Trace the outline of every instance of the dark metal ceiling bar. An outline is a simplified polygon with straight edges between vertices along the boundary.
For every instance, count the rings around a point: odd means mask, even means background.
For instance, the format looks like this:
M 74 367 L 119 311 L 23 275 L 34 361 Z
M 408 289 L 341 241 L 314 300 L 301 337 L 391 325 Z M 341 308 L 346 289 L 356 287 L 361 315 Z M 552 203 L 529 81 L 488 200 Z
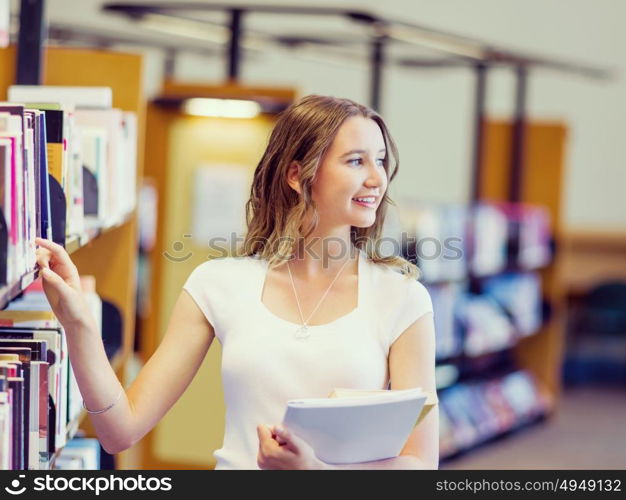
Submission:
M 174 15 L 178 12 L 187 11 L 229 11 L 237 9 L 249 12 L 285 14 L 295 14 L 329 16 L 336 16 L 340 15 L 352 18 L 357 21 L 370 23 L 380 19 L 376 16 L 366 11 L 359 10 L 325 7 L 314 7 L 283 5 L 272 5 L 237 3 L 184 3 L 162 2 L 151 2 L 149 3 L 108 3 L 103 6 L 104 10 L 121 13 L 131 16 L 140 16 L 150 13 L 158 13 L 170 15 Z
M 511 164 L 508 201 L 517 202 L 522 201 L 523 193 L 523 175 L 525 156 L 525 150 L 526 132 L 525 128 L 528 87 L 528 70 L 523 66 L 516 68 L 516 98 L 511 151 Z
M 370 104 L 371 108 L 380 113 L 381 109 L 382 81 L 385 59 L 384 50 L 386 41 L 384 37 L 380 36 L 377 36 L 372 39 L 371 46 L 370 71 L 371 76 L 370 81 Z
M 166 50 L 165 57 L 163 63 L 164 77 L 169 80 L 174 80 L 176 71 L 176 66 L 177 50 Z
M 244 14 L 244 11 L 240 9 L 232 9 L 230 12 L 231 16 L 230 27 L 230 38 L 228 48 L 228 59 L 227 76 L 230 81 L 234 82 L 239 78 L 240 70 L 241 47 L 242 27 L 242 18 Z
M 394 64 L 400 67 L 424 69 L 433 68 L 469 68 L 475 66 L 475 62 L 471 60 L 459 58 L 420 58 L 398 57 L 393 60 Z
M 472 203 L 478 201 L 481 197 L 481 193 L 483 162 L 485 123 L 486 97 L 487 89 L 487 78 L 488 66 L 484 64 L 480 63 L 475 65 L 475 74 L 476 78 L 475 82 L 474 115 L 473 131 L 474 135 L 474 143 L 473 160 L 471 180 L 471 191 L 470 195 Z
M 42 47 L 44 41 L 46 37 L 45 32 L 45 0 L 21 0 L 19 22 L 20 24 L 18 38 L 16 75 L 16 83 L 26 85 L 37 85 L 41 83 L 42 77 L 43 54 Z

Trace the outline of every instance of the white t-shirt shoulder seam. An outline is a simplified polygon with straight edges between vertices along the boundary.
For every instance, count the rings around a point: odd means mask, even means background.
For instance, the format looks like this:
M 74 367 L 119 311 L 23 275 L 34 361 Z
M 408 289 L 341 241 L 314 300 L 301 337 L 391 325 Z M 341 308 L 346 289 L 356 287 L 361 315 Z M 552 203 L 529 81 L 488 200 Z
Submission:
M 375 269 L 374 274 L 379 276 L 378 280 L 374 279 L 374 283 L 378 283 L 377 289 L 380 293 L 378 304 L 391 304 L 392 309 L 387 317 L 388 321 L 385 327 L 388 334 L 387 339 L 387 349 L 413 324 L 428 312 L 433 313 L 432 300 L 426 287 L 415 279 L 407 277 L 395 269 L 387 266 L 374 264 Z
M 198 265 L 190 274 L 183 287 L 191 296 L 213 328 L 218 340 L 223 343 L 222 333 L 229 316 L 228 306 L 230 302 L 234 282 L 238 281 L 238 273 L 242 271 L 241 267 L 245 264 L 244 258 L 221 257 L 208 260 Z

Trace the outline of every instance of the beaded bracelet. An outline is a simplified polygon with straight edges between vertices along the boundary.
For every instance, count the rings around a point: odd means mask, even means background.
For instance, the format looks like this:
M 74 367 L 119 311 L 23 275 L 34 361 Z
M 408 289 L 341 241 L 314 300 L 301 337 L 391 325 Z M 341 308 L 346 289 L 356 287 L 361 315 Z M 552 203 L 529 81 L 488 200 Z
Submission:
M 122 394 L 123 390 L 123 388 L 121 388 L 118 395 L 115 400 L 115 401 L 105 408 L 101 410 L 94 411 L 87 409 L 83 399 L 82 405 L 85 410 L 90 414 L 98 414 L 103 413 L 112 408 L 119 400 Z

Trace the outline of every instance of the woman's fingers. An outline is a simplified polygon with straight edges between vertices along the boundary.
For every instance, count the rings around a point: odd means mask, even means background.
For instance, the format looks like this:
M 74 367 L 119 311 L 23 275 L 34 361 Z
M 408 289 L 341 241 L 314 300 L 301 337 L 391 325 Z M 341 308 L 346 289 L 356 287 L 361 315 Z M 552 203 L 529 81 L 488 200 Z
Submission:
M 45 282 L 51 284 L 57 288 L 61 287 L 63 285 L 67 286 L 64 280 L 57 274 L 49 268 L 42 268 L 42 275 Z
M 288 441 L 287 441 L 280 435 L 279 430 L 279 426 L 273 426 L 273 438 L 277 441 L 280 446 L 286 445 Z
M 42 268 L 49 267 L 49 263 L 51 256 L 51 252 L 48 250 L 44 248 L 37 248 L 36 251 L 36 260 L 39 267 Z
M 35 243 L 41 247 L 39 255 L 42 257 L 38 262 L 41 267 L 48 267 L 53 270 L 64 280 L 65 280 L 78 290 L 80 289 L 80 283 L 77 269 L 66 250 L 61 245 L 46 239 L 40 238 L 36 238 Z
M 50 240 L 45 239 L 37 237 L 35 239 L 35 243 L 40 246 L 46 249 L 57 259 L 64 264 L 69 265 L 73 265 L 68 253 L 67 252 L 64 247 Z
M 275 426 L 275 430 L 277 438 L 277 440 L 281 445 L 285 445 L 287 449 L 291 450 L 292 452 L 297 453 L 299 449 L 298 445 L 300 440 L 294 435 L 287 430 L 279 426 Z
M 258 437 L 261 442 L 264 442 L 272 438 L 271 433 L 268 427 L 262 424 L 258 424 L 260 425 L 257 425 L 257 431 Z

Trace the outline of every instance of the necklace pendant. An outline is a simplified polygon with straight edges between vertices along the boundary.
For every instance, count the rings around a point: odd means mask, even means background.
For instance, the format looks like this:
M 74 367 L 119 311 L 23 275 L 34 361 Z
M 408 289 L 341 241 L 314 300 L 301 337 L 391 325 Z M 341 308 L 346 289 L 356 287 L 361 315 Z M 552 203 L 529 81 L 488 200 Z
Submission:
M 296 338 L 301 339 L 305 339 L 309 337 L 310 335 L 309 329 L 306 325 L 302 325 L 296 332 L 295 334 Z

